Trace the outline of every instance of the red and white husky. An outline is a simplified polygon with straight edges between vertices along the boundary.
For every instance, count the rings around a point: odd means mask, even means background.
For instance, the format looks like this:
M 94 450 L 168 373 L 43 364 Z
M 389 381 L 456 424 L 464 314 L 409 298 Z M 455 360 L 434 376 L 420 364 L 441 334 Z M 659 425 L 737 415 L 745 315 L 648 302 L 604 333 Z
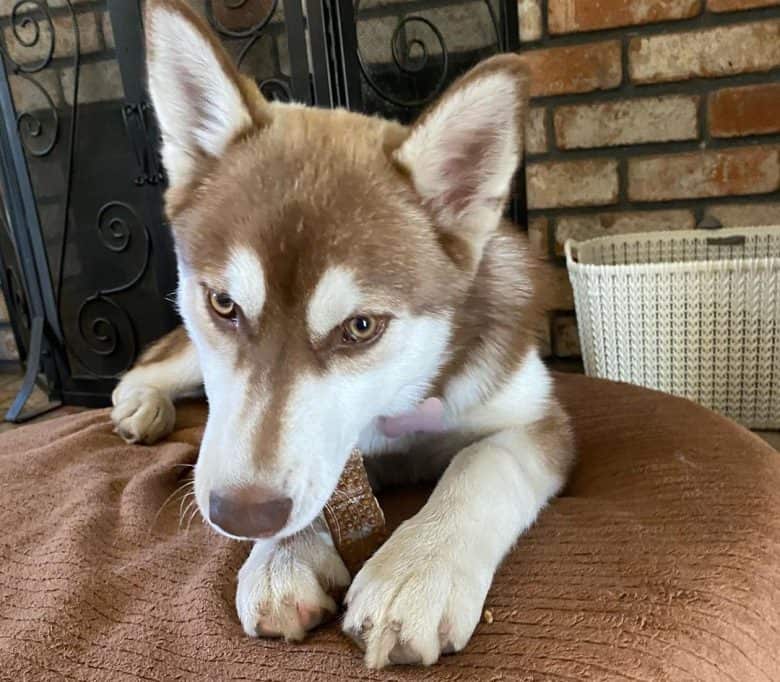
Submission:
M 553 396 L 551 380 L 534 347 L 539 318 L 538 264 L 530 257 L 524 236 L 501 219 L 521 154 L 528 81 L 515 55 L 490 58 L 458 81 L 411 127 L 353 113 L 266 102 L 254 84 L 240 75 L 209 30 L 180 0 L 157 0 L 146 9 L 149 87 L 163 136 L 163 159 L 170 181 L 165 207 L 174 231 L 179 273 L 178 303 L 185 326 L 156 343 L 121 381 L 113 396 L 113 420 L 125 440 L 151 443 L 172 431 L 175 399 L 204 385 L 210 412 L 194 476 L 197 503 L 204 518 L 221 534 L 255 541 L 238 578 L 237 612 L 247 634 L 298 639 L 338 608 L 330 594 L 350 582 L 320 517 L 353 447 L 361 448 L 377 483 L 440 479 L 425 508 L 401 526 L 355 577 L 347 594 L 343 629 L 362 645 L 370 668 L 395 663 L 434 663 L 441 654 L 462 649 L 473 633 L 497 565 L 549 499 L 562 488 L 574 455 L 567 418 Z M 412 432 L 390 439 L 385 420 L 408 412 L 432 396 L 444 407 L 436 433 Z

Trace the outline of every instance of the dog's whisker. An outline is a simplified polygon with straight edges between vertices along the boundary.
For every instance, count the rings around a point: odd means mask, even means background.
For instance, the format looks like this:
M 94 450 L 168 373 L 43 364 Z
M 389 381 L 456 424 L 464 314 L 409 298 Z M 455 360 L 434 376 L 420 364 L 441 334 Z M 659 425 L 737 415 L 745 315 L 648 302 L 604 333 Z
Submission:
M 186 481 L 177 487 L 164 501 L 156 513 L 150 525 L 149 532 L 150 534 L 152 532 L 163 510 L 175 496 L 193 485 L 193 481 Z
M 191 515 L 190 515 L 188 523 L 184 534 L 188 534 L 190 530 L 192 522 L 194 519 L 199 513 L 199 508 L 196 504 L 195 506 Z
M 180 531 L 184 524 L 184 520 L 190 512 L 195 504 L 196 507 L 196 501 L 193 497 L 188 503 L 181 514 L 179 518 L 179 522 L 178 527 Z
M 194 498 L 195 493 L 191 490 L 186 493 L 182 498 L 179 508 L 179 517 L 181 518 L 183 511 L 182 512 L 185 502 L 190 498 Z

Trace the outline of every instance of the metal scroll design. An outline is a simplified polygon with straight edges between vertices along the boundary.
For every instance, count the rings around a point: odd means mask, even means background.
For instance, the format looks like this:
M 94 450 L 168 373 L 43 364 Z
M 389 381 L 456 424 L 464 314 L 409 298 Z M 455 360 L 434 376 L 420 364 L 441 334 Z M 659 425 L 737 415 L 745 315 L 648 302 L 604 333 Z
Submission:
M 431 20 L 418 14 L 402 16 L 391 35 L 390 44 L 393 63 L 400 75 L 413 79 L 428 68 L 432 51 L 427 42 L 421 38 L 405 39 L 407 30 L 415 27 L 424 29 L 438 44 L 441 54 L 440 73 L 433 87 L 429 88 L 423 97 L 404 99 L 388 91 L 373 77 L 360 49 L 359 41 L 356 49 L 359 66 L 363 77 L 372 90 L 385 101 L 396 106 L 409 109 L 414 109 L 424 106 L 436 98 L 449 82 L 450 55 L 443 33 Z M 501 36 L 499 22 L 490 0 L 481 0 L 486 9 L 494 31 L 496 44 L 500 44 Z M 354 0 L 354 16 L 358 22 L 362 0 Z
M 49 64 L 53 56 L 55 44 L 54 24 L 47 4 L 39 0 L 17 0 L 13 6 L 11 13 L 11 35 L 22 50 L 36 48 L 41 38 L 41 21 L 45 22 L 48 26 L 49 41 L 42 54 L 37 60 L 29 63 L 21 63 L 12 58 L 7 51 L 3 49 L 5 56 L 14 66 L 15 72 L 30 73 L 38 73 Z M 43 19 L 37 18 L 31 14 L 31 9 L 40 11 L 43 15 Z M 67 3 L 70 8 L 70 2 Z
M 47 90 L 43 87 L 33 78 L 26 74 L 18 74 L 18 76 L 29 83 L 40 92 L 47 105 L 47 111 L 51 120 L 47 130 L 47 126 L 38 112 L 20 112 L 17 116 L 17 127 L 21 141 L 26 150 L 31 156 L 41 158 L 49 155 L 57 143 L 59 135 L 59 116 L 55 105 Z
M 116 301 L 115 296 L 131 289 L 142 279 L 149 266 L 151 251 L 151 238 L 148 228 L 128 204 L 113 200 L 99 210 L 96 227 L 99 240 L 105 249 L 116 255 L 126 252 L 134 240 L 143 239 L 143 259 L 138 269 L 124 282 L 112 287 L 99 289 L 87 297 L 79 306 L 76 319 L 79 341 L 98 359 L 99 365 L 79 352 L 75 346 L 70 349 L 85 369 L 93 375 L 101 377 L 116 377 L 130 368 L 136 357 L 137 347 L 135 328 L 126 310 Z M 106 372 L 106 364 L 110 365 L 110 372 Z
M 39 73 L 49 65 L 53 57 L 56 38 L 54 24 L 48 5 L 41 0 L 17 0 L 13 6 L 10 16 L 10 32 L 6 32 L 7 40 L 14 40 L 16 59 L 7 46 L 0 44 L 0 50 L 11 66 L 11 72 L 16 76 L 22 78 L 36 89 L 43 98 L 45 117 L 40 110 L 19 112 L 17 116 L 17 126 L 22 143 L 29 154 L 34 157 L 45 157 L 52 151 L 58 141 L 60 122 L 56 107 L 49 93 L 33 75 Z M 65 1 L 70 11 L 75 35 L 75 72 L 78 73 L 79 47 L 75 16 L 70 1 Z M 31 55 L 30 61 L 23 59 L 26 53 Z
M 10 65 L 12 74 L 31 84 L 42 95 L 46 106 L 43 110 L 17 112 L 17 127 L 21 141 L 27 153 L 34 158 L 47 157 L 56 146 L 60 138 L 60 118 L 56 107 L 49 92 L 34 76 L 44 70 L 52 61 L 56 41 L 55 26 L 48 4 L 42 0 L 16 0 L 10 14 L 11 26 L 10 36 L 14 39 L 18 58 L 14 58 L 6 46 L 0 43 L 0 51 Z M 71 0 L 63 0 L 69 13 L 73 34 L 73 49 L 72 66 L 74 74 L 71 93 L 72 109 L 68 134 L 68 148 L 66 166 L 66 185 L 64 195 L 63 221 L 57 267 L 58 279 L 56 289 L 58 303 L 61 297 L 64 258 L 68 235 L 76 134 L 81 51 L 80 37 L 76 17 Z M 32 50 L 32 54 L 40 54 L 39 58 L 26 61 L 24 55 L 26 50 Z M 41 49 L 40 42 L 47 41 Z
M 236 60 L 237 66 L 241 67 L 247 55 L 263 34 L 263 30 L 267 28 L 278 8 L 279 0 L 270 0 L 270 4 L 266 14 L 244 28 L 238 29 L 232 29 L 226 26 L 218 20 L 214 11 L 214 5 L 216 1 L 224 10 L 235 11 L 243 9 L 250 0 L 207 0 L 205 5 L 207 20 L 220 36 L 224 38 L 243 42 L 239 48 Z M 274 77 L 257 82 L 262 93 L 266 98 L 281 101 L 291 101 L 293 97 L 289 84 L 282 78 Z

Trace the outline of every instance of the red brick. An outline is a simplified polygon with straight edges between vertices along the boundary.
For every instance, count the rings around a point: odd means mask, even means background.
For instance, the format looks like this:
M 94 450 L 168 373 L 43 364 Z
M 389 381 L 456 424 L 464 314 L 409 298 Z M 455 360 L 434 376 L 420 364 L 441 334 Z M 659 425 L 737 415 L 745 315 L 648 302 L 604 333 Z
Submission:
M 552 351 L 555 356 L 560 358 L 577 357 L 581 356 L 581 351 L 576 320 L 575 315 L 557 315 L 553 318 L 551 327 L 552 343 Z
M 559 107 L 554 113 L 554 123 L 557 145 L 563 149 L 587 148 L 656 142 L 696 139 L 698 135 L 697 111 L 699 99 L 694 96 L 666 96 L 634 99 L 596 104 Z
M 15 107 L 18 112 L 31 111 L 37 109 L 48 108 L 48 103 L 45 96 L 48 95 L 56 106 L 61 105 L 61 99 L 58 72 L 54 69 L 46 69 L 35 74 L 34 82 L 28 78 L 12 74 L 9 75 L 9 81 L 14 100 Z
M 565 241 L 570 238 L 581 240 L 610 235 L 672 230 L 692 229 L 696 226 L 693 212 L 688 210 L 657 210 L 649 211 L 614 212 L 567 216 L 558 219 L 555 230 L 555 251 L 557 255 L 563 256 Z
M 55 47 L 54 58 L 73 56 L 75 51 L 76 33 L 72 18 L 67 15 L 53 18 L 55 41 Z M 79 37 L 79 48 L 80 54 L 98 51 L 103 48 L 97 30 L 97 16 L 93 13 L 82 13 L 76 15 Z
M 553 311 L 570 311 L 574 309 L 574 298 L 573 291 L 566 267 L 551 267 L 547 273 L 544 295 L 548 310 Z
M 542 37 L 542 21 L 541 0 L 518 0 L 518 31 L 520 42 L 526 42 L 538 40 Z
M 6 304 L 4 295 L 0 291 L 0 322 L 6 322 L 10 321 L 10 317 L 8 309 Z
M 530 91 L 532 97 L 572 93 L 582 93 L 619 87 L 622 79 L 621 50 L 620 42 L 615 40 L 590 44 L 550 48 L 527 51 L 520 54 L 529 67 L 531 76 Z
M 31 44 L 25 45 L 16 37 L 12 25 L 5 29 L 4 36 L 9 56 L 20 63 L 35 63 L 45 59 L 54 39 L 53 58 L 71 57 L 75 53 L 76 35 L 76 25 L 78 26 L 78 33 L 80 54 L 96 52 L 103 48 L 97 29 L 97 19 L 95 14 L 90 12 L 76 15 L 77 25 L 69 14 L 52 17 L 51 29 L 46 21 L 25 25 L 19 24 L 16 29 L 21 39 Z M 39 35 L 38 40 L 32 40 L 38 31 Z
M 606 205 L 616 203 L 618 196 L 618 163 L 612 159 L 590 159 L 578 161 L 528 163 L 526 170 L 528 205 L 530 209 L 541 209 L 571 206 Z
M 710 207 L 706 213 L 719 220 L 724 227 L 747 226 L 780 225 L 780 203 L 776 202 L 767 203 L 754 201 L 748 204 L 722 204 Z
M 99 101 L 120 100 L 124 97 L 124 93 L 118 63 L 112 59 L 80 65 L 78 75 L 78 101 L 83 104 Z M 66 102 L 71 106 L 73 102 L 74 82 L 74 68 L 69 66 L 60 71 L 60 78 Z
M 658 201 L 718 196 L 768 193 L 780 189 L 780 152 L 774 147 L 747 147 L 734 149 L 637 158 L 629 160 L 628 197 L 634 201 Z
M 709 101 L 709 121 L 711 133 L 714 137 L 731 137 L 755 134 L 767 134 L 780 132 L 780 83 L 723 89 L 711 95 Z
M 545 110 L 542 106 L 529 109 L 525 125 L 525 152 L 528 154 L 538 154 L 546 152 L 548 144 L 545 122 Z
M 18 351 L 13 333 L 10 329 L 0 329 L 0 360 L 14 361 L 19 359 Z
M 711 12 L 728 12 L 780 5 L 780 0 L 708 0 L 707 7 Z
M 632 38 L 629 48 L 629 65 L 630 77 L 634 82 L 647 83 L 677 81 L 697 77 L 719 77 L 754 72 L 764 72 L 780 66 L 780 20 L 766 21 L 734 25 L 699 31 L 663 34 L 653 36 Z
M 559 34 L 580 32 L 690 18 L 699 14 L 701 10 L 702 0 L 647 0 L 640 2 L 633 0 L 601 0 L 597 2 L 593 0 L 548 0 L 548 26 L 551 34 Z
M 537 217 L 531 219 L 528 224 L 528 236 L 531 254 L 538 258 L 549 259 L 549 241 L 548 220 L 543 217 Z
M 115 42 L 110 12 L 105 11 L 101 19 L 103 35 L 106 49 L 113 49 L 115 46 Z

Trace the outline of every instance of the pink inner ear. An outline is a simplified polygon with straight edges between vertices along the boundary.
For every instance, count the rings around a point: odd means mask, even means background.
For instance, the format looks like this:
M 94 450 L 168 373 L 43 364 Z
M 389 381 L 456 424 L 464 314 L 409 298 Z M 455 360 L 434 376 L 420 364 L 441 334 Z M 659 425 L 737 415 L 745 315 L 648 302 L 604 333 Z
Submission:
M 480 190 L 480 184 L 485 180 L 483 172 L 485 157 L 494 156 L 491 146 L 497 143 L 496 136 L 492 130 L 474 129 L 460 133 L 452 139 L 441 169 L 442 176 L 446 178 L 447 188 L 440 198 L 440 202 L 457 213 L 463 211 L 473 202 Z
M 396 438 L 406 434 L 418 432 L 440 432 L 445 430 L 444 417 L 444 407 L 442 401 L 437 398 L 428 398 L 417 406 L 414 410 L 392 417 L 379 417 L 378 424 L 380 430 L 387 438 Z

